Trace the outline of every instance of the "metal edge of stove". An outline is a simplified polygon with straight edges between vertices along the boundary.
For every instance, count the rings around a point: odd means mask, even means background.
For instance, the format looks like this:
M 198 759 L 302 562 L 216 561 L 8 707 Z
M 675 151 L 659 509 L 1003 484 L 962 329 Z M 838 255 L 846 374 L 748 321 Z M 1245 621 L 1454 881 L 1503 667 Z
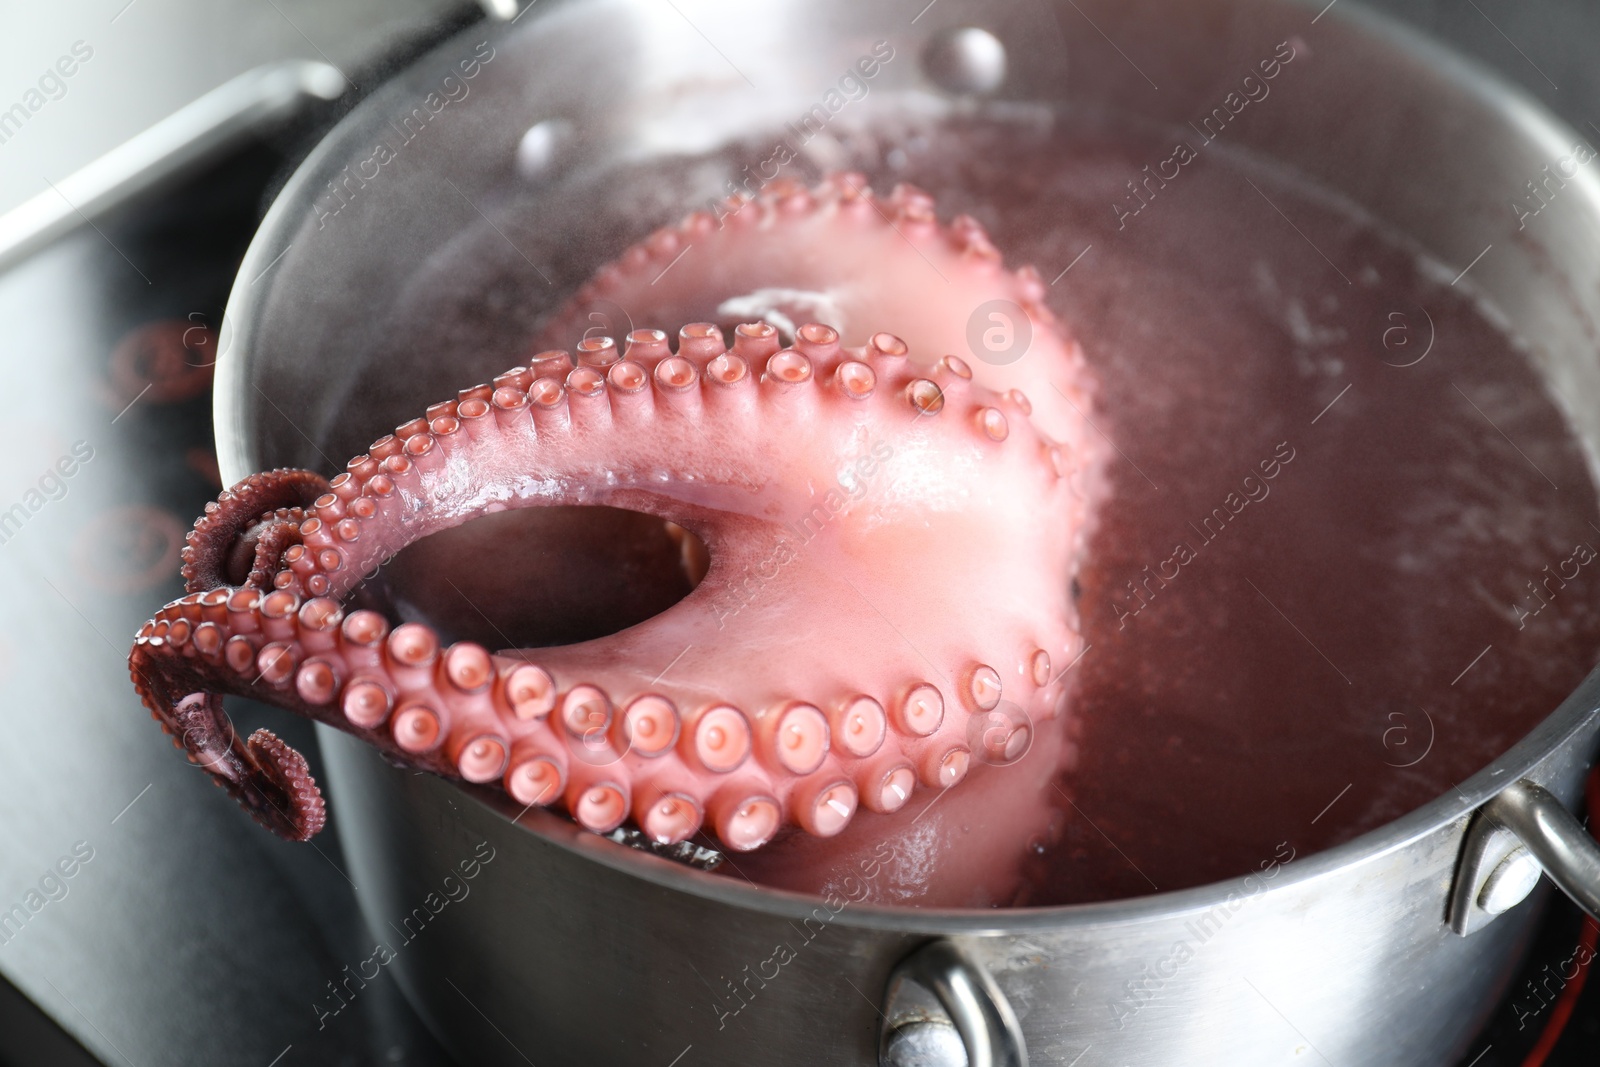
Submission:
M 5 1044 L 0 1049 L 0 1067 L 31 1067 L 43 1062 L 63 1067 L 100 1067 L 100 1062 L 78 1043 L 43 1010 L 0 975 L 0 1033 L 5 1035 Z
M 325 61 L 294 59 L 260 65 L 223 83 L 24 202 L 0 215 L 0 272 L 84 224 L 215 161 L 262 130 L 290 122 L 315 103 L 338 101 L 351 85 L 338 68 Z M 520 14 L 515 0 L 462 0 L 462 8 L 496 21 L 512 21 Z M 377 62 L 382 69 L 405 65 L 419 50 L 408 42 Z M 468 17 L 461 15 L 441 20 L 442 36 L 451 36 Z
M 326 63 L 294 60 L 258 67 L 227 82 L 0 217 L 0 271 L 25 258 L 92 218 L 118 207 L 167 181 L 212 161 L 264 127 L 293 119 L 309 101 L 334 101 L 345 91 L 345 81 L 336 69 Z

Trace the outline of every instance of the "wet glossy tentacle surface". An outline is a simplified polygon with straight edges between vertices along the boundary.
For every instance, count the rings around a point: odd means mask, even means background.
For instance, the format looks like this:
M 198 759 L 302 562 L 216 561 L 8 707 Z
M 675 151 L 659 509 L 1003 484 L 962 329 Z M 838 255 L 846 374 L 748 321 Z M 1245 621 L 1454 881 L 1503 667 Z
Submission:
M 705 238 L 707 260 L 754 272 L 746 281 L 770 290 L 756 246 L 790 262 L 788 293 L 833 278 L 830 300 L 860 337 L 818 322 L 745 322 L 728 336 L 716 322 L 582 338 L 435 405 L 375 443 L 328 483 L 308 471 L 266 471 L 229 490 L 199 521 L 184 560 L 190 592 L 140 628 L 129 662 L 140 695 L 176 741 L 271 830 L 303 840 L 321 828 L 326 813 L 299 755 L 263 731 L 241 744 L 221 708 L 221 693 L 249 694 L 358 735 L 411 766 L 502 788 L 522 805 L 557 805 L 593 831 L 632 820 L 657 842 L 678 841 L 706 828 L 732 849 L 758 848 L 789 824 L 821 838 L 838 833 L 862 807 L 892 813 L 919 791 L 954 787 L 975 758 L 1001 761 L 1020 740 L 972 727 L 1003 699 L 1025 709 L 1035 729 L 1057 713 L 1061 669 L 1083 650 L 1068 592 L 1087 520 L 1081 477 L 1099 457 L 1076 409 L 1088 396 L 1079 356 L 1038 305 L 1035 277 L 1006 271 L 971 220 L 940 227 L 914 190 L 878 202 L 843 176 L 804 194 L 784 188 L 739 209 L 745 221 L 712 231 L 696 216 L 679 229 Z M 466 641 L 445 648 L 431 627 L 343 606 L 364 576 L 416 539 L 496 511 L 551 505 L 606 505 L 651 514 L 695 534 L 710 552 L 709 569 L 689 597 L 649 620 L 601 639 L 551 649 L 494 651 Z M 977 366 L 955 354 L 952 318 L 926 286 L 929 267 L 969 298 L 1019 298 L 1036 330 L 1037 359 L 1021 368 Z M 671 246 L 659 233 L 579 293 L 552 331 L 601 291 L 622 297 Z M 698 299 L 726 308 L 723 278 L 685 275 L 657 294 L 667 323 Z M 786 250 L 832 239 L 858 244 L 831 274 Z M 860 325 L 874 302 L 909 318 L 923 345 Z M 1068 401 L 1037 411 L 1024 386 Z

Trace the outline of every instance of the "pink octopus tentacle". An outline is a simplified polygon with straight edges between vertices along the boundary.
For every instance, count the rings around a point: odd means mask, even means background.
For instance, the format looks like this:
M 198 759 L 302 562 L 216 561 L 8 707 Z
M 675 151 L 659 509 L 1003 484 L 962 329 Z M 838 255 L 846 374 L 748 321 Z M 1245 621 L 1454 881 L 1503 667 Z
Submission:
M 247 586 L 267 590 L 284 551 L 299 541 L 298 527 L 305 518 L 305 507 L 330 488 L 326 480 L 313 472 L 300 470 L 278 470 L 250 476 L 209 504 L 185 540 L 182 572 L 188 593 L 202 592 L 221 586 Z
M 718 328 L 698 322 L 681 329 L 675 354 L 661 331 L 635 330 L 620 353 L 609 339 L 588 339 L 573 356 L 553 351 L 438 405 L 375 443 L 315 499 L 271 579 L 273 592 L 216 590 L 170 604 L 139 632 L 130 662 L 145 703 L 261 819 L 256 794 L 289 804 L 286 820 L 261 820 L 285 836 L 309 837 L 323 816 L 296 754 L 267 740 L 221 747 L 215 693 L 248 693 L 349 731 L 417 767 L 503 788 L 521 804 L 558 804 L 589 829 L 605 832 L 631 817 L 656 841 L 680 841 L 706 825 L 731 849 L 757 848 L 787 823 L 820 837 L 840 832 L 862 802 L 878 812 L 900 808 L 916 787 L 945 789 L 961 780 L 973 755 L 971 722 L 1007 697 L 1043 720 L 1054 713 L 1060 685 L 1049 666 L 1068 663 L 1082 648 L 1068 594 L 1077 526 L 1039 517 L 1070 515 L 1074 504 L 1052 441 L 1035 430 L 1025 401 L 984 388 L 953 359 L 915 361 L 901 338 L 879 332 L 851 350 L 829 326 L 801 324 L 787 349 L 771 324 L 743 324 L 726 351 Z M 339 602 L 373 568 L 413 540 L 495 510 L 557 504 L 605 504 L 651 513 L 697 534 L 711 552 L 705 580 L 673 609 L 611 637 L 533 653 L 495 654 L 467 641 L 443 649 L 434 630 L 418 622 L 393 628 L 372 611 L 345 613 Z M 206 715 L 192 745 L 183 732 L 202 708 Z M 806 620 L 828 617 L 825 635 Z
M 230 598 L 224 589 L 212 594 L 193 594 L 169 606 L 141 630 L 130 657 L 130 673 L 142 700 L 188 758 L 202 768 L 262 825 L 288 840 L 308 840 L 322 829 L 326 821 L 325 805 L 303 756 L 265 729 L 255 731 L 246 741 L 239 738 L 222 706 L 221 688 L 201 665 L 167 654 L 167 650 L 189 647 L 191 638 L 205 648 L 218 631 L 216 624 L 203 621 Z
M 1017 390 L 1019 403 L 1032 407 L 1035 426 L 1058 442 L 1074 443 L 1081 438 L 1094 384 L 1081 348 L 1045 304 L 1048 287 L 1032 266 L 1010 271 L 980 221 L 966 214 L 942 224 L 930 195 L 905 182 L 881 197 L 860 173 L 832 173 L 813 187 L 783 178 L 769 183 L 754 197 L 736 197 L 658 230 L 620 253 L 547 320 L 538 347 L 554 347 L 604 321 L 617 331 L 617 309 L 633 322 L 671 328 L 709 317 L 726 327 L 760 317 L 776 324 L 790 337 L 796 324 L 814 319 L 836 327 L 847 345 L 866 344 L 872 331 L 890 327 L 906 341 L 913 359 L 927 365 L 951 355 L 974 380 L 999 394 Z

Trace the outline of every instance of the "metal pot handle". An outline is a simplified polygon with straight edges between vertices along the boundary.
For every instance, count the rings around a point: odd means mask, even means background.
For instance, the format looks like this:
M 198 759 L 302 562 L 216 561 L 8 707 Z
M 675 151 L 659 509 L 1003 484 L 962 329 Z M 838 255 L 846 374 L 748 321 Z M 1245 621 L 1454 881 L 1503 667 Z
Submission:
M 880 1052 L 881 1067 L 958 1067 L 964 1062 L 969 1067 L 1028 1067 L 1026 1047 L 1016 1015 L 990 975 L 949 940 L 933 940 L 901 961 L 891 973 L 887 987 L 886 1018 Z M 945 1030 L 952 1024 L 965 1051 L 964 1061 L 954 1042 L 922 1041 L 896 1041 L 915 1028 Z M 934 1018 L 917 1003 L 930 993 L 947 1019 Z
M 1516 835 L 1555 884 L 1592 917 L 1600 920 L 1600 846 L 1574 815 L 1550 791 L 1524 778 L 1513 783 L 1488 803 L 1483 810 L 1487 819 Z

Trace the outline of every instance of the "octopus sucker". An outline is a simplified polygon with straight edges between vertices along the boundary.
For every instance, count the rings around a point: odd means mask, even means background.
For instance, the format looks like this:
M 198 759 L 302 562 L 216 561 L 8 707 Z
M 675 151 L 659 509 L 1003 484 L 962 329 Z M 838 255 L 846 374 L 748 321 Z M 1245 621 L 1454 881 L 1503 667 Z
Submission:
M 356 735 L 404 764 L 504 791 L 519 804 L 553 806 L 599 834 L 630 821 L 664 845 L 706 832 L 734 851 L 756 850 L 787 830 L 822 839 L 843 833 L 864 807 L 876 817 L 902 811 L 915 794 L 957 788 L 975 763 L 1008 763 L 1059 715 L 1064 686 L 1049 664 L 1071 662 L 1084 648 L 1070 595 L 1087 507 L 1071 476 L 1100 462 L 1082 418 L 1027 401 L 1024 390 L 1089 402 L 1080 356 L 1040 304 L 1035 277 L 1006 269 L 974 220 L 940 225 L 925 194 L 902 188 L 880 202 L 850 175 L 809 190 L 779 188 L 744 206 L 720 230 L 698 217 L 627 252 L 551 320 L 526 363 L 437 403 L 375 442 L 330 481 L 296 469 L 261 472 L 225 493 L 197 523 L 184 559 L 189 592 L 140 628 L 129 659 L 135 686 L 164 729 L 266 827 L 293 840 L 315 835 L 327 816 L 303 757 L 267 733 L 239 743 L 221 706 L 222 694 L 251 695 Z M 445 638 L 427 621 L 397 622 L 349 602 L 366 576 L 411 543 L 497 511 L 594 505 L 652 515 L 679 546 L 693 590 L 666 610 L 611 635 L 554 647 L 503 650 Z M 1034 348 L 1024 370 L 963 361 L 942 288 L 917 301 L 930 265 L 947 269 L 965 298 L 1016 299 L 1035 322 Z M 681 308 L 722 304 L 717 269 L 795 292 L 827 283 L 844 321 L 679 321 Z M 575 325 L 593 292 L 620 293 L 691 238 L 706 243 L 706 256 L 659 293 L 661 319 L 620 336 L 586 336 Z M 830 269 L 836 227 L 854 228 L 856 244 Z M 1004 700 L 1022 721 L 1000 730 L 992 722 Z M 878 302 L 908 328 L 867 318 Z M 750 241 L 793 270 L 767 270 Z M 791 256 L 808 225 L 815 255 Z
M 714 316 L 722 327 L 763 318 L 793 342 L 797 326 L 813 319 L 828 322 L 851 346 L 868 343 L 871 330 L 893 329 L 918 359 L 933 364 L 950 353 L 971 351 L 974 330 L 987 362 L 974 364 L 981 382 L 999 394 L 1016 389 L 1035 410 L 1035 425 L 1057 441 L 1077 442 L 1094 387 L 1082 351 L 1045 304 L 1048 287 L 1032 266 L 1009 271 L 981 223 L 967 214 L 940 224 L 930 195 L 905 182 L 880 197 L 862 175 L 843 172 L 809 188 L 786 178 L 773 181 L 754 197 L 729 199 L 716 214 L 697 212 L 626 249 L 549 318 L 535 345 L 552 348 L 624 310 L 631 321 L 669 328 Z M 985 331 L 993 331 L 994 349 L 984 347 Z

